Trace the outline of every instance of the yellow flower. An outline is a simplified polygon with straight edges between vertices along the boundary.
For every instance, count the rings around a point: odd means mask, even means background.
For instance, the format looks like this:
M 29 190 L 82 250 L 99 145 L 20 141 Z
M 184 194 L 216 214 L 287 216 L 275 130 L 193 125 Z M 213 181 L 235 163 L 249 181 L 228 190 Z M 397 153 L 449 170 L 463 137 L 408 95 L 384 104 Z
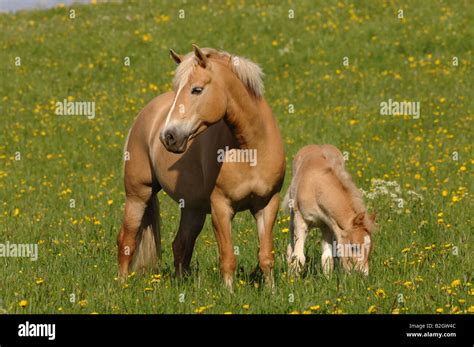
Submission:
M 142 39 L 144 42 L 148 42 L 152 40 L 152 36 L 151 35 L 147 33 L 148 34 L 144 34 L 142 37 Z
M 300 314 L 300 312 L 295 310 L 290 312 L 291 315 Z
M 452 198 L 452 202 L 456 202 L 460 200 L 459 199 L 455 194 Z
M 400 252 L 404 254 L 405 254 L 409 252 L 410 250 L 410 248 L 405 248 Z
M 288 233 L 289 229 L 287 228 L 282 228 L 281 231 L 283 233 Z
M 19 306 L 23 308 L 24 308 L 28 305 L 28 301 L 26 300 L 22 300 L 19 302 Z
M 375 305 L 371 305 L 368 309 L 368 313 L 371 313 L 372 314 L 377 312 L 377 307 Z
M 226 311 L 225 313 L 224 311 L 224 315 L 229 315 L 234 314 L 230 311 Z
M 414 177 L 416 180 L 420 180 L 421 179 L 421 175 L 418 173 L 417 172 L 414 176 Z
M 408 289 L 409 289 L 413 287 L 413 282 L 411 281 L 406 281 L 402 284 Z
M 391 313 L 394 314 L 399 314 L 400 313 L 400 309 L 398 308 L 394 308 L 396 309 L 393 309 Z
M 274 45 L 274 47 L 278 45 L 278 41 L 277 40 L 273 40 L 271 43 L 273 47 Z
M 468 309 L 467 311 L 470 313 L 474 313 L 474 305 L 471 305 Z
M 20 215 L 20 209 L 19 208 L 15 208 L 14 211 L 13 216 L 16 217 Z
M 385 291 L 381 288 L 380 288 L 375 291 L 375 295 L 379 297 L 384 298 L 386 297 L 386 295 Z
M 81 300 L 78 302 L 79 306 L 84 307 L 86 307 L 88 305 L 88 301 L 84 299 L 85 300 Z
M 245 304 L 241 307 L 245 310 L 248 310 L 250 306 L 249 304 Z
M 460 168 L 460 172 L 461 170 L 462 172 L 467 170 L 465 166 L 461 166 Z
M 143 290 L 145 290 L 145 292 L 149 292 L 153 291 L 153 288 L 149 287 L 147 287 Z
M 311 306 L 310 309 L 310 310 L 315 311 L 321 310 L 320 309 L 320 305 L 313 305 L 315 306 Z
M 42 278 L 37 278 L 35 282 L 37 285 L 40 285 L 44 283 L 44 279 Z
M 443 97 L 441 97 L 439 100 L 440 103 L 443 103 L 447 100 Z
M 447 190 L 443 190 L 442 192 L 442 196 L 445 197 L 448 195 L 448 191 Z
M 461 280 L 457 279 L 455 281 L 454 279 L 451 283 L 451 287 L 455 288 L 459 286 L 461 284 Z
M 113 204 L 113 200 L 111 199 L 110 198 L 107 202 L 108 205 L 112 205 Z
M 444 309 L 442 308 L 438 308 L 435 310 L 437 311 L 435 312 L 440 314 L 444 312 Z

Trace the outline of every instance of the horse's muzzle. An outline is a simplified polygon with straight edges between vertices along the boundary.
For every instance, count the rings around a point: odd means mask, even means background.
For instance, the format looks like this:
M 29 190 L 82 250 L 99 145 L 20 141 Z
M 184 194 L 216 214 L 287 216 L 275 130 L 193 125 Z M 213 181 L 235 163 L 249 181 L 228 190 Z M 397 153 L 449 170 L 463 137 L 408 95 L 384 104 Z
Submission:
M 189 138 L 189 134 L 184 134 L 175 127 L 163 130 L 160 135 L 160 140 L 166 149 L 167 150 L 174 153 L 182 153 L 186 150 L 187 144 Z

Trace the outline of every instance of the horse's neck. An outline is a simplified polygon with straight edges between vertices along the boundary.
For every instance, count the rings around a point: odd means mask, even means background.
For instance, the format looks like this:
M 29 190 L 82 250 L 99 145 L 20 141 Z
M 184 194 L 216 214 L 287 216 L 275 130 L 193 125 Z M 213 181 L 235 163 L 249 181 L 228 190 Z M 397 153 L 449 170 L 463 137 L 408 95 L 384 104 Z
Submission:
M 263 150 L 266 143 L 265 138 L 266 134 L 264 121 L 262 111 L 259 106 L 259 101 L 250 96 L 241 97 L 236 97 L 231 98 L 227 111 L 226 122 L 230 125 L 234 135 L 239 143 L 241 148 L 247 148 Z

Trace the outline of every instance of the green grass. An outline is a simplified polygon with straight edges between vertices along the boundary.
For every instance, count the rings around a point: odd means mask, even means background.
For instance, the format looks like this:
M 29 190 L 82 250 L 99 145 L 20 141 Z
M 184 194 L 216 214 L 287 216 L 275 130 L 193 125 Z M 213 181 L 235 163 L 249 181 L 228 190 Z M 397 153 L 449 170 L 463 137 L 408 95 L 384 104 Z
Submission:
M 164 313 L 282 313 L 311 311 L 315 313 L 367 313 L 370 306 L 376 313 L 433 313 L 441 307 L 444 313 L 473 312 L 472 277 L 473 263 L 472 185 L 473 69 L 474 15 L 471 1 L 354 1 L 334 1 L 307 1 L 291 4 L 229 1 L 210 4 L 145 1 L 75 7 L 77 17 L 71 21 L 68 8 L 0 15 L 1 48 L 0 53 L 0 242 L 39 243 L 39 261 L 0 257 L 0 313 Z M 160 192 L 163 246 L 163 262 L 152 284 L 153 274 L 131 276 L 125 288 L 116 281 L 116 237 L 123 213 L 122 150 L 124 139 L 138 111 L 156 95 L 170 90 L 175 65 L 167 54 L 170 47 L 182 54 L 191 50 L 191 43 L 222 49 L 254 59 L 265 71 L 266 96 L 277 118 L 285 141 L 288 167 L 284 190 L 289 184 L 291 160 L 299 148 L 309 143 L 330 143 L 349 153 L 348 168 L 358 186 L 369 193 L 373 178 L 399 183 L 405 203 L 401 209 L 385 194 L 366 201 L 370 209 L 377 212 L 380 227 L 374 238 L 375 246 L 369 278 L 337 272 L 328 280 L 320 272 L 320 235 L 315 229 L 307 242 L 308 263 L 304 277 L 295 280 L 286 276 L 287 215 L 280 212 L 274 234 L 276 260 L 276 293 L 271 294 L 251 275 L 257 264 L 257 240 L 255 223 L 248 212 L 238 214 L 233 223 L 233 240 L 239 251 L 235 293 L 230 295 L 223 286 L 219 272 L 217 248 L 209 218 L 195 248 L 192 276 L 182 282 L 173 278 L 171 243 L 179 225 L 179 207 Z M 76 100 L 96 101 L 96 118 L 54 115 L 54 102 L 71 96 Z M 389 99 L 421 102 L 421 117 L 417 121 L 408 116 L 380 116 L 379 104 Z M 423 196 L 423 201 L 410 196 L 409 189 Z M 290 8 L 295 10 L 296 19 L 287 19 Z M 399 8 L 404 9 L 404 20 L 396 18 Z M 178 19 L 178 9 L 185 9 L 185 19 Z M 122 60 L 131 57 L 131 67 L 125 67 Z M 342 66 L 343 57 L 349 57 L 350 66 Z M 76 199 L 76 208 L 69 208 L 69 199 Z M 459 66 L 452 66 L 453 55 L 459 58 Z M 295 113 L 288 113 L 288 104 L 295 106 Z M 14 160 L 15 152 L 21 152 L 21 161 Z M 21 57 L 21 66 L 15 66 L 15 57 Z M 19 305 L 20 300 L 27 300 L 26 308 Z

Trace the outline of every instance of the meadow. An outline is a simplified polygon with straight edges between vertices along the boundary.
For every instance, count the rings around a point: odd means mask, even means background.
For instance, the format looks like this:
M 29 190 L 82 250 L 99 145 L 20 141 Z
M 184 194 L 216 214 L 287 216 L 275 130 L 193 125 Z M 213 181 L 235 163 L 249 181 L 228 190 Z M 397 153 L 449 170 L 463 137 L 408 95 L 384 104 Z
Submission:
M 47 10 L 0 14 L 0 243 L 37 243 L 39 259 L 0 257 L 0 313 L 169 313 L 242 314 L 275 313 L 332 314 L 474 313 L 472 192 L 474 84 L 473 80 L 474 9 L 470 1 L 288 1 L 224 1 L 213 2 L 139 1 L 59 7 Z M 234 295 L 224 288 L 219 271 L 217 247 L 209 217 L 196 245 L 192 263 L 193 275 L 183 280 L 174 279 L 171 245 L 179 224 L 179 207 L 160 191 L 163 258 L 160 268 L 144 275 L 132 274 L 125 285 L 117 281 L 116 239 L 123 215 L 122 150 L 127 133 L 137 113 L 156 95 L 171 90 L 175 65 L 168 53 L 169 47 L 180 53 L 190 52 L 192 43 L 224 50 L 250 58 L 261 65 L 265 73 L 265 95 L 279 123 L 285 143 L 288 166 L 283 193 L 289 185 L 291 162 L 298 149 L 309 143 L 331 143 L 347 154 L 346 166 L 363 192 L 370 211 L 376 211 L 379 227 L 375 235 L 369 277 L 337 271 L 328 279 L 321 274 L 320 232 L 313 230 L 307 243 L 308 263 L 301 278 L 288 277 L 285 255 L 288 238 L 289 216 L 281 210 L 274 230 L 276 291 L 273 295 L 253 273 L 257 265 L 257 233 L 253 218 L 248 212 L 237 214 L 233 224 L 233 241 L 239 252 Z M 95 101 L 95 117 L 56 115 L 55 103 L 64 101 Z M 420 118 L 402 114 L 380 115 L 380 103 L 389 100 L 420 102 Z

